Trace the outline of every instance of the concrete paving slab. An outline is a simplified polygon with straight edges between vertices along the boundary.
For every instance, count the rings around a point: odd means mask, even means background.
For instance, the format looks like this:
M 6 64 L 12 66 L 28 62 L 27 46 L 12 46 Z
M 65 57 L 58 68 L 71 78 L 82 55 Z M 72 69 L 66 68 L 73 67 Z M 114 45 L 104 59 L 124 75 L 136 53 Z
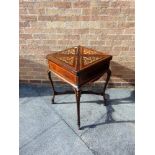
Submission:
M 109 89 L 108 92 L 109 97 L 110 95 L 109 101 L 109 105 L 105 107 L 107 112 L 105 117 L 98 120 L 96 122 L 94 125 L 94 128 L 87 130 L 83 133 L 82 133 L 81 137 L 90 148 L 90 149 L 94 150 L 96 154 L 103 155 L 101 154 L 110 155 L 121 155 L 119 154 L 128 155 L 133 155 L 135 154 L 134 149 L 135 151 L 134 121 L 134 99 L 132 95 L 133 91 L 131 88 L 131 90 L 127 89 L 128 90 L 122 89 Z M 126 101 L 128 102 L 123 102 Z
M 88 95 L 84 94 L 81 98 L 81 122 L 82 130 L 78 130 L 76 123 L 77 122 L 76 109 L 75 95 L 59 95 L 55 97 L 56 104 L 51 104 L 51 93 L 52 91 L 50 87 L 39 87 L 32 89 L 33 92 L 31 96 L 31 90 L 28 86 L 29 93 L 25 93 L 26 91 L 26 87 L 21 91 L 20 106 L 20 112 L 21 128 L 24 132 L 20 132 L 20 154 L 25 155 L 29 154 L 33 155 L 48 154 L 82 154 L 114 155 L 134 155 L 134 119 L 135 115 L 134 102 L 134 89 L 122 89 L 107 89 L 106 93 L 107 93 L 106 97 L 108 98 L 108 106 L 103 106 L 103 100 L 102 96 L 92 95 Z M 73 152 L 67 147 L 67 145 L 72 148 L 71 141 L 72 143 L 73 139 L 78 141 L 74 147 Z M 56 89 L 62 91 L 67 90 L 64 88 L 60 88 L 60 87 Z M 65 139 L 71 132 L 71 137 L 68 138 L 69 142 Z M 86 151 L 81 152 L 81 148 Z M 62 148 L 66 149 L 63 153 Z M 62 127 L 66 129 L 62 131 Z M 59 145 L 61 147 L 54 147 Z
M 54 124 L 60 120 L 60 118 L 47 106 L 41 98 L 42 97 L 38 97 L 32 98 L 31 96 L 31 99 L 26 98 L 23 102 L 20 103 L 19 109 L 19 113 L 20 119 L 19 117 L 20 129 L 20 135 L 19 139 L 20 147 L 24 146 L 26 144 L 30 141 L 35 137 L 41 133 L 46 129 L 50 127 Z
M 84 126 L 92 124 L 102 116 L 103 118 L 105 114 L 106 116 L 106 110 L 104 106 L 103 105 L 103 101 L 99 102 L 98 101 L 98 96 L 94 95 L 82 95 L 81 98 L 81 128 L 84 124 Z M 57 96 L 56 103 L 57 104 L 51 104 L 52 107 L 56 112 L 61 117 L 71 126 L 78 135 L 82 134 L 84 130 L 78 130 L 77 125 L 77 117 L 76 108 L 75 95 L 59 95 L 61 96 Z M 50 102 L 46 100 L 46 103 Z M 96 101 L 97 99 L 97 103 Z M 85 102 L 86 101 L 88 102 Z
M 82 140 L 81 142 L 81 139 L 62 121 L 59 122 L 47 130 L 36 138 L 31 141 L 31 142 L 20 149 L 20 155 L 93 155 L 91 151 L 91 149 L 90 151 Z
M 115 122 L 115 123 L 104 124 L 99 126 L 99 125 L 84 133 L 81 137 L 90 148 L 90 149 L 94 150 L 96 154 L 101 155 L 134 155 L 135 146 L 134 145 L 134 127 L 132 124 L 124 123 L 120 123 Z
M 128 121 L 134 121 L 134 109 L 133 98 L 130 98 L 133 89 L 109 89 L 107 92 L 108 96 L 110 97 L 107 104 L 112 105 L 107 107 L 103 106 L 103 100 L 102 96 L 94 95 L 85 95 L 87 94 L 82 95 L 81 100 L 81 126 L 85 127 L 90 126 L 90 129 L 99 119 L 103 119 L 101 120 L 104 121 L 107 119 L 111 119 L 110 114 L 114 116 L 116 120 L 123 121 L 124 119 Z M 67 121 L 78 134 L 84 132 L 82 131 L 77 130 L 76 119 L 76 108 L 75 95 L 59 95 L 61 96 L 56 96 L 55 100 L 56 104 L 51 105 L 57 112 L 60 115 Z M 51 97 L 46 97 L 48 98 L 44 98 L 46 103 L 51 103 Z M 106 116 L 107 112 L 109 114 L 107 118 Z M 124 103 L 125 100 L 125 105 Z

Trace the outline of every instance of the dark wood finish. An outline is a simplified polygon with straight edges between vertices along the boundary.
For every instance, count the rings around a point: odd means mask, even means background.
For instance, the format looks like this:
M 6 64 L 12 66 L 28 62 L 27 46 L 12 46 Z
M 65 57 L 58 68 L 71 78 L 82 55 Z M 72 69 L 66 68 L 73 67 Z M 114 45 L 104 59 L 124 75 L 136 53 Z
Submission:
M 111 70 L 109 68 L 106 73 L 107 73 L 107 76 L 105 86 L 104 84 L 103 92 L 104 104 L 106 107 L 106 103 L 105 92 L 106 88 L 110 78 L 111 74 Z
M 53 92 L 52 103 L 54 103 L 54 100 L 56 93 L 53 83 L 51 76 L 51 71 L 49 69 L 48 74 L 48 76 L 52 86 Z
M 75 75 L 67 70 L 68 69 L 63 68 L 56 64 L 50 61 L 49 62 L 49 68 L 57 74 L 68 81 L 74 84 L 78 83 L 77 82 L 77 80 L 76 75 Z
M 78 129 L 80 129 L 80 102 L 81 90 L 79 90 L 75 89 L 76 98 L 77 106 L 77 121 Z
M 105 91 L 111 75 L 111 72 L 109 68 L 111 58 L 113 57 L 110 55 L 104 54 L 106 53 L 96 51 L 92 49 L 80 46 L 76 47 L 70 48 L 63 51 L 58 52 L 47 55 L 48 63 L 49 67 L 48 76 L 52 86 L 53 92 L 52 104 L 53 102 L 54 104 L 54 99 L 55 95 L 59 95 L 69 93 L 74 93 L 72 92 L 66 92 L 60 93 L 55 91 L 53 83 L 51 77 L 51 71 L 57 76 L 64 81 L 73 86 L 76 95 L 77 109 L 77 119 L 79 130 L 80 128 L 80 99 L 81 93 L 89 94 L 91 93 L 94 94 L 102 95 L 104 100 L 104 105 L 106 105 Z M 100 78 L 105 72 L 107 75 L 106 82 L 104 86 L 103 91 L 102 93 L 98 93 L 87 91 L 83 91 L 81 92 L 81 87 L 85 84 L 89 82 L 93 82 Z

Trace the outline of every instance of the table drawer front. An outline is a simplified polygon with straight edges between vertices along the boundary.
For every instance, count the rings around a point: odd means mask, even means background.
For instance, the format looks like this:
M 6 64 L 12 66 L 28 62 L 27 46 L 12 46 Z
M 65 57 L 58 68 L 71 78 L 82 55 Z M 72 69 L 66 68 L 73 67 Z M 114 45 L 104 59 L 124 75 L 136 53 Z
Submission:
M 102 73 L 104 73 L 107 69 L 108 71 L 109 65 L 110 64 L 106 62 L 106 63 L 97 64 L 80 73 L 79 77 L 79 81 L 80 85 L 85 83 L 91 81 L 100 75 L 102 75 Z
M 56 73 L 57 74 L 61 77 L 70 82 L 74 84 L 76 84 L 76 76 L 70 72 L 65 69 L 50 61 L 48 62 L 49 66 L 49 69 Z

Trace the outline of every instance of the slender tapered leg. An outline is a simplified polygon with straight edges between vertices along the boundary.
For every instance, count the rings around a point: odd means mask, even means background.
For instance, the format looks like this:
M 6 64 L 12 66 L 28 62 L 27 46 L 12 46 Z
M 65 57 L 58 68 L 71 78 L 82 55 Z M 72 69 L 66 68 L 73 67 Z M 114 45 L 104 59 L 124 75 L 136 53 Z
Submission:
M 49 69 L 48 74 L 48 76 L 52 86 L 53 91 L 52 104 L 54 104 L 54 100 L 56 93 L 53 83 L 51 76 L 51 71 Z
M 79 90 L 75 89 L 76 100 L 77 104 L 77 122 L 78 128 L 80 131 L 80 102 L 81 90 Z
M 110 78 L 111 74 L 111 70 L 109 68 L 106 73 L 107 73 L 106 83 L 105 84 L 103 90 L 103 94 L 104 104 L 106 107 L 107 103 L 106 105 L 105 91 Z

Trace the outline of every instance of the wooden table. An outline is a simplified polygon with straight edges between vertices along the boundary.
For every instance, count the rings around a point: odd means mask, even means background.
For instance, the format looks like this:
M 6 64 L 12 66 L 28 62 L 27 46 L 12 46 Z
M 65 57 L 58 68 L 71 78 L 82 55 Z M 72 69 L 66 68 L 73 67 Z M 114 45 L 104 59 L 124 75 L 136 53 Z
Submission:
M 53 91 L 53 95 L 52 102 L 53 104 L 54 102 L 55 95 L 57 95 L 69 93 L 74 93 L 72 92 L 58 92 L 55 90 L 51 76 L 51 71 L 58 77 L 64 81 L 72 86 L 74 90 L 76 95 L 77 109 L 77 122 L 79 130 L 80 128 L 80 99 L 81 93 L 86 94 L 95 94 L 102 95 L 104 100 L 104 105 L 106 105 L 105 93 L 106 87 L 110 78 L 111 74 L 111 70 L 109 69 L 110 61 L 113 57 L 110 55 L 104 54 L 106 53 L 96 51 L 92 49 L 80 46 L 75 47 L 71 48 L 65 50 L 47 55 L 49 69 L 48 74 L 49 79 L 51 83 Z M 107 74 L 106 82 L 103 89 L 103 91 L 104 92 L 98 93 L 91 91 L 81 91 L 81 87 L 85 84 L 89 82 L 93 82 L 99 79 L 104 73 L 108 73 Z

